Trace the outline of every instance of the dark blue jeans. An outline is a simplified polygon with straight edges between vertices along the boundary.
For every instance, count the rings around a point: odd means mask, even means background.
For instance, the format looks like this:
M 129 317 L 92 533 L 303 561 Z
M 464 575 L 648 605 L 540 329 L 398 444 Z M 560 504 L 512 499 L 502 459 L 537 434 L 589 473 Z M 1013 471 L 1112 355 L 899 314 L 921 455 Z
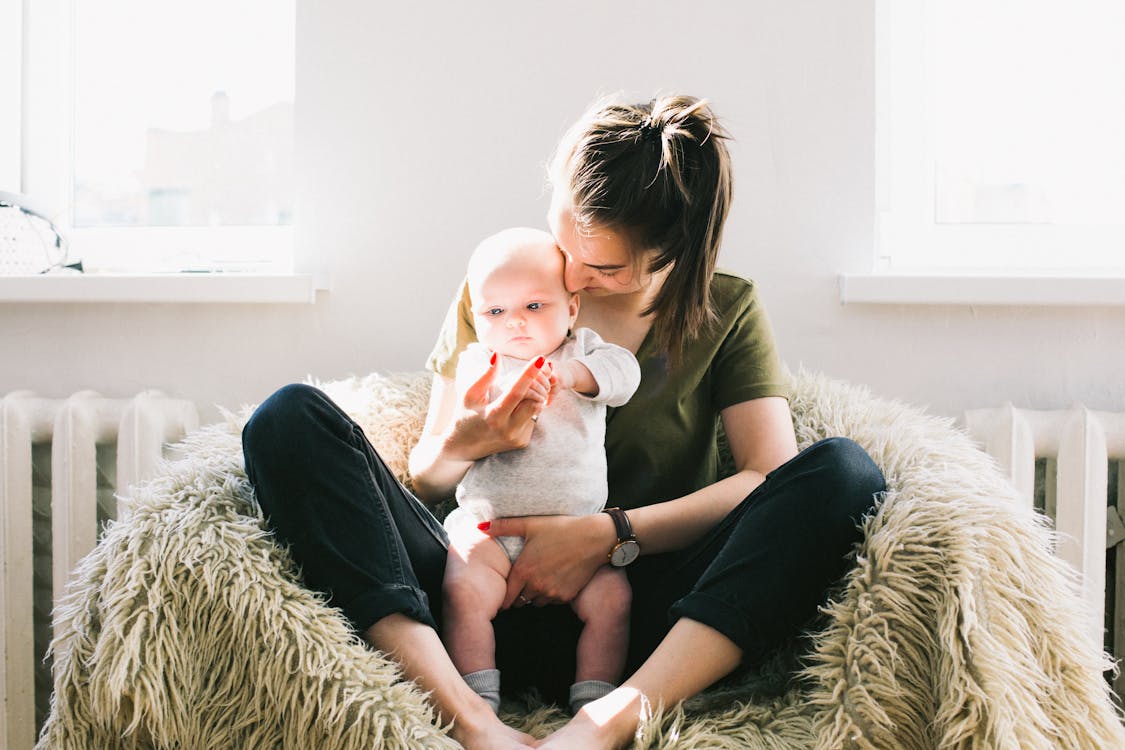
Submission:
M 355 423 L 321 391 L 303 384 L 282 387 L 258 407 L 243 431 L 244 462 L 258 500 L 278 540 L 289 547 L 308 587 L 325 593 L 361 633 L 387 614 L 402 613 L 441 630 L 441 589 L 448 539 L 436 518 L 397 481 Z M 883 475 L 863 449 L 849 439 L 833 438 L 815 444 L 775 471 L 700 542 L 683 551 L 643 557 L 627 569 L 634 593 L 629 666 L 633 670 L 650 654 L 678 617 L 689 617 L 719 630 L 743 649 L 744 665 L 752 665 L 805 628 L 849 564 L 847 557 L 861 537 L 857 522 L 874 508 L 876 494 L 884 489 Z M 536 686 L 547 700 L 563 700 L 574 675 L 575 643 L 581 625 L 567 606 L 513 609 L 497 617 L 497 662 L 504 676 L 505 692 Z

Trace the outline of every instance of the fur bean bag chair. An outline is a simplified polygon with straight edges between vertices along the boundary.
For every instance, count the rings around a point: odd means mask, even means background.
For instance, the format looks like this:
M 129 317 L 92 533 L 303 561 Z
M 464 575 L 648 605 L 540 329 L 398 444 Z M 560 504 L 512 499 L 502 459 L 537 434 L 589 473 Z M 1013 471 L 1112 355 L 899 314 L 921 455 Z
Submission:
M 1125 731 L 1103 673 L 1110 666 L 1100 644 L 1090 642 L 1071 572 L 1050 551 L 1053 539 L 1045 521 L 1022 503 L 992 461 L 948 421 L 815 374 L 801 373 L 794 377 L 793 415 L 801 446 L 834 435 L 850 436 L 866 448 L 885 472 L 889 491 L 878 512 L 867 520 L 855 565 L 825 608 L 822 626 L 803 641 L 799 663 L 781 655 L 752 676 L 711 690 L 640 727 L 634 747 L 775 750 L 846 748 L 920 749 L 925 748 L 1125 748 Z M 243 471 L 239 435 L 247 410 L 189 436 L 162 476 L 131 491 L 122 520 L 110 524 L 95 550 L 78 565 L 54 622 L 54 694 L 38 748 L 64 750 L 147 748 L 455 748 L 417 688 L 401 679 L 393 663 L 358 641 L 339 612 L 301 585 L 291 560 L 267 532 Z M 319 384 L 361 424 L 390 467 L 405 478 L 409 448 L 421 428 L 428 397 L 429 376 L 416 372 Z M 532 701 L 504 704 L 507 721 L 540 737 L 566 720 L 561 710 Z

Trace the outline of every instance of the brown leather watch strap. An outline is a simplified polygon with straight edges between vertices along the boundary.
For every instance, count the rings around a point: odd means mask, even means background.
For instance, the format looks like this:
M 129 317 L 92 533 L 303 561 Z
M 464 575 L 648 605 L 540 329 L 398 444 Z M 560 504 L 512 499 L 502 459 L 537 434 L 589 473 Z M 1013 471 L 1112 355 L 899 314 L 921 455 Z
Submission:
M 613 519 L 619 543 L 635 538 L 631 523 L 623 509 L 616 507 L 606 508 L 602 511 L 606 513 Z

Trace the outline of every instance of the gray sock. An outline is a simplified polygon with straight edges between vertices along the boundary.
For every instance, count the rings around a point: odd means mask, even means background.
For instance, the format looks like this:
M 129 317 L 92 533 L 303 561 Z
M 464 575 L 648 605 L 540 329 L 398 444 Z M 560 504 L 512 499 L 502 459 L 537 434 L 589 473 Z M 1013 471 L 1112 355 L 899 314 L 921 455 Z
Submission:
M 613 691 L 617 686 L 607 682 L 596 680 L 587 680 L 573 684 L 570 689 L 570 703 L 571 713 L 575 714 L 588 703 L 603 697 Z
M 499 713 L 500 695 L 500 673 L 498 669 L 486 669 L 464 675 L 463 679 L 469 687 L 486 701 L 495 713 Z

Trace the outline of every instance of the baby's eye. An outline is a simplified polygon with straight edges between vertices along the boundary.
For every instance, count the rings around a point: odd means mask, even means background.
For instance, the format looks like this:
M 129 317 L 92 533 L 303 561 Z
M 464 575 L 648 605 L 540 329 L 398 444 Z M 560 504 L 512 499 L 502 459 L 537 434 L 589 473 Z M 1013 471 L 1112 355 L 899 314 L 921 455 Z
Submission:
M 498 315 L 503 313 L 503 308 L 495 307 L 487 310 L 485 315 L 494 316 Z
M 527 309 L 532 310 L 537 310 L 543 308 L 543 303 L 537 302 L 527 303 Z

